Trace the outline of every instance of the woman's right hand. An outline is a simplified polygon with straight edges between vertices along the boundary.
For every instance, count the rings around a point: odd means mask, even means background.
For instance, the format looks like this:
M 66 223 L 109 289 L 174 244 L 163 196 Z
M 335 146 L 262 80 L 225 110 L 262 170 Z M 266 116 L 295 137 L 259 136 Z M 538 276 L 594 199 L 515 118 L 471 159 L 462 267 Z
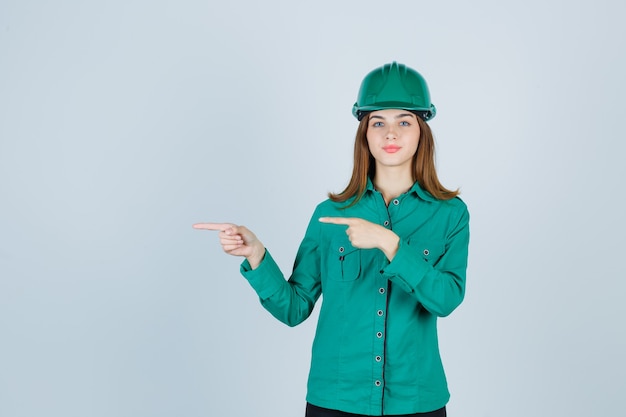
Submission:
M 219 231 L 218 235 L 223 249 L 225 253 L 235 256 L 242 256 L 246 258 L 250 264 L 251 268 L 254 269 L 260 264 L 265 254 L 265 247 L 258 239 L 248 228 L 229 223 L 200 223 L 192 225 L 194 229 Z

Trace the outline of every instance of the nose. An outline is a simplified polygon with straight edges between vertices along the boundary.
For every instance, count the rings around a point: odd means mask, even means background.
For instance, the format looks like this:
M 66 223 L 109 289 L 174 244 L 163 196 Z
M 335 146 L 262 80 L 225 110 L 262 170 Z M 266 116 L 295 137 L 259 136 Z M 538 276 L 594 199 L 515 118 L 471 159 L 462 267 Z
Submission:
M 397 137 L 394 126 L 392 125 L 390 125 L 386 133 L 386 136 L 385 136 L 387 140 L 393 140 L 397 138 Z

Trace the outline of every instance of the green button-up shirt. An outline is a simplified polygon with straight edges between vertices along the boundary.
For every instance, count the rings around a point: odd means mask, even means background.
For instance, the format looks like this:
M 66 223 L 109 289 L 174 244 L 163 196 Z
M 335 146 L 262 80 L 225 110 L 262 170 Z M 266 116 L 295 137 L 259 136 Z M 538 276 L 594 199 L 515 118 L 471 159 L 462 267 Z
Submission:
M 268 251 L 259 266 L 253 271 L 245 260 L 241 267 L 242 273 L 257 293 L 263 306 L 278 319 L 291 326 L 299 324 L 309 316 L 321 294 L 323 299 L 312 349 L 312 360 L 308 383 L 307 401 L 318 406 L 357 414 L 374 415 L 406 414 L 431 411 L 443 407 L 450 398 L 438 347 L 436 323 L 438 317 L 447 316 L 460 304 L 464 296 L 469 236 L 469 213 L 461 199 L 437 200 L 416 184 L 408 191 L 386 205 L 381 194 L 375 190 L 370 182 L 361 200 L 352 207 L 326 200 L 316 208 L 298 252 L 291 277 L 287 282 Z M 345 232 L 346 226 L 321 223 L 318 218 L 327 217 L 358 217 L 393 230 L 400 238 L 398 251 L 391 263 L 379 249 L 358 249 L 352 246 Z

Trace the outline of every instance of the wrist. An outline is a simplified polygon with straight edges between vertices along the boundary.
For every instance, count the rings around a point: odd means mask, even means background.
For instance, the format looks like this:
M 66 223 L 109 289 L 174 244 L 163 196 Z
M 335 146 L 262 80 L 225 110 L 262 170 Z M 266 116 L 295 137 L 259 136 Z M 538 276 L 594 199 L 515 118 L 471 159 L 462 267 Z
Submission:
M 389 233 L 383 241 L 383 245 L 382 245 L 381 249 L 390 262 L 392 261 L 398 251 L 400 238 L 393 231 L 387 230 Z
M 265 247 L 261 244 L 257 246 L 255 246 L 255 247 L 250 255 L 246 257 L 247 260 L 250 265 L 251 269 L 256 269 L 260 264 L 264 258 L 266 251 Z

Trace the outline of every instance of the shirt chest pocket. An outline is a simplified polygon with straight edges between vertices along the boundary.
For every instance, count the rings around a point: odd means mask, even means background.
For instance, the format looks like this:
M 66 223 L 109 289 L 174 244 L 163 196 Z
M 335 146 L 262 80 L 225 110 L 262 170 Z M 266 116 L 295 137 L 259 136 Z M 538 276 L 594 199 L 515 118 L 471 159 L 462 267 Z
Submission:
M 351 245 L 350 241 L 347 237 L 336 238 L 331 241 L 327 257 L 327 278 L 334 281 L 354 281 L 359 277 L 361 269 L 361 251 Z

